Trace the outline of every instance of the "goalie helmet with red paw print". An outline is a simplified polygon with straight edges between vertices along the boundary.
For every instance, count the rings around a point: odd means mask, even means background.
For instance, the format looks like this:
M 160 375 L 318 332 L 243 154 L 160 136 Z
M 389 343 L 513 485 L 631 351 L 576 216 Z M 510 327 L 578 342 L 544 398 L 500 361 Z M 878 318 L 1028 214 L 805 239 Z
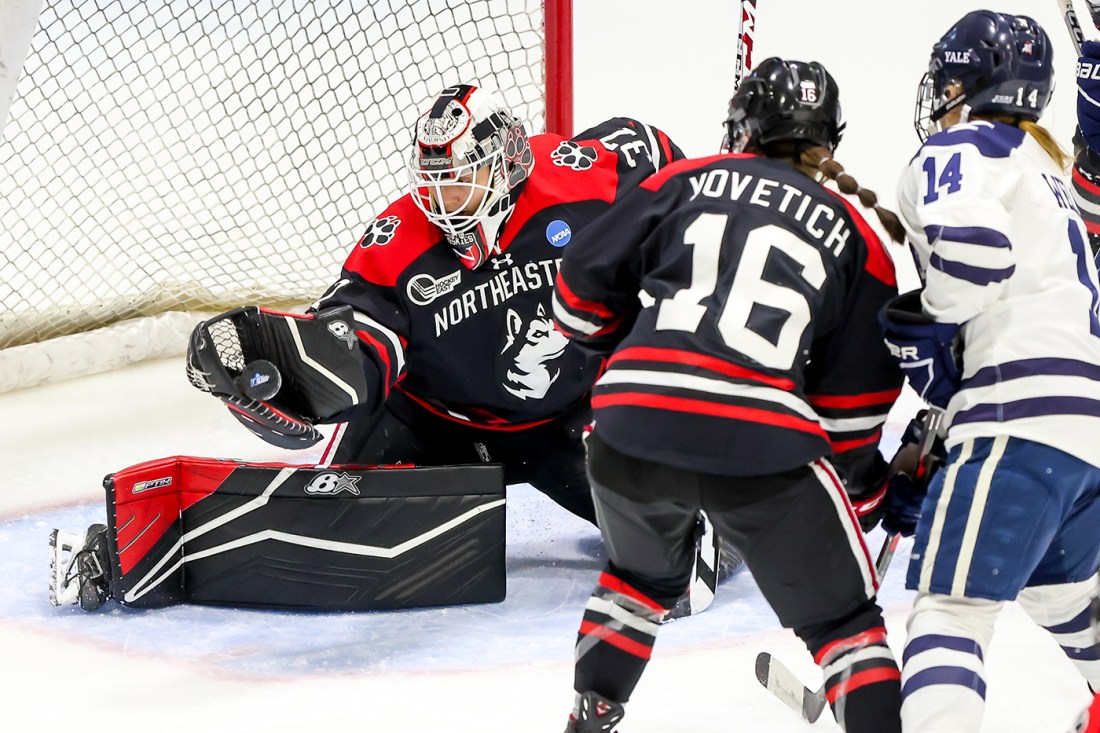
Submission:
M 477 268 L 498 252 L 497 239 L 514 206 L 515 198 L 533 167 L 534 159 L 524 127 L 494 94 L 471 85 L 458 85 L 444 90 L 415 125 L 415 147 L 409 163 L 412 198 L 433 224 L 440 228 L 460 259 L 471 269 Z

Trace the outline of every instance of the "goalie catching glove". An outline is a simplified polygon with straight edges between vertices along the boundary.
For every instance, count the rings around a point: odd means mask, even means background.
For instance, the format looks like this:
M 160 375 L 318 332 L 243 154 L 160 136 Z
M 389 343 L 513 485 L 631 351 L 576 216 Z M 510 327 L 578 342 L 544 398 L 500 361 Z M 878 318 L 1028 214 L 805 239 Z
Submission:
M 324 437 L 313 426 L 367 399 L 366 375 L 350 308 L 345 306 L 302 316 L 250 307 L 236 309 L 199 324 L 193 331 L 188 345 L 187 374 L 194 387 L 219 397 L 239 421 L 264 440 L 279 447 L 295 449 L 309 448 Z

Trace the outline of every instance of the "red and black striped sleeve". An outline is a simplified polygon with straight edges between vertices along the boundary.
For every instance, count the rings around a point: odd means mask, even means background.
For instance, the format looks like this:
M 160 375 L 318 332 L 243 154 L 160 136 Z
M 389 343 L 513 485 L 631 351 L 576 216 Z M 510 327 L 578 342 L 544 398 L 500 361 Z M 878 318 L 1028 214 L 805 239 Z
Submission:
M 846 298 L 846 313 L 837 327 L 815 342 L 811 363 L 807 371 L 806 394 L 830 440 L 834 463 L 845 478 L 850 494 L 858 497 L 877 490 L 884 477 L 884 466 L 877 452 L 883 425 L 902 388 L 903 375 L 886 348 L 877 315 L 882 306 L 898 293 L 892 261 L 880 239 L 855 207 L 844 201 L 864 244 L 853 272 L 853 285 Z
M 605 213 L 579 232 L 565 254 L 557 277 L 552 306 L 556 326 L 566 336 L 602 350 L 609 350 L 624 337 L 640 307 L 639 294 L 646 248 L 656 246 L 651 239 L 674 199 L 647 185 L 643 185 L 626 194 Z

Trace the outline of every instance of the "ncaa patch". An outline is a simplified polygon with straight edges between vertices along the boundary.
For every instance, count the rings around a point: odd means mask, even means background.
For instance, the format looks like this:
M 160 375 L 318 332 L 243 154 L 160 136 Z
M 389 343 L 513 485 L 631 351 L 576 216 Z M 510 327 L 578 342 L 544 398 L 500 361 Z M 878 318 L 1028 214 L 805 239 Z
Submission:
M 546 237 L 548 242 L 553 246 L 560 248 L 565 246 L 571 241 L 571 228 L 567 223 L 561 220 L 554 220 L 546 227 Z

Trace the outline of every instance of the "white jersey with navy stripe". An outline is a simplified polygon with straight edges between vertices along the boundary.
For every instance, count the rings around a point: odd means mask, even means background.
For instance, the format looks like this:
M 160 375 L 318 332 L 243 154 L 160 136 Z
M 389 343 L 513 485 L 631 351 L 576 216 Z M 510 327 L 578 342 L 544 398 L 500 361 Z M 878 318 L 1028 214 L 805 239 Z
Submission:
M 1095 266 L 1081 219 L 1065 175 L 1032 136 L 1014 126 L 988 122 L 959 124 L 928 139 L 903 175 L 899 190 L 899 208 L 910 238 L 925 287 L 922 300 L 925 311 L 941 322 L 963 324 L 963 385 L 947 407 L 948 448 L 968 438 L 1009 435 L 1047 444 L 1100 467 L 1100 297 Z

